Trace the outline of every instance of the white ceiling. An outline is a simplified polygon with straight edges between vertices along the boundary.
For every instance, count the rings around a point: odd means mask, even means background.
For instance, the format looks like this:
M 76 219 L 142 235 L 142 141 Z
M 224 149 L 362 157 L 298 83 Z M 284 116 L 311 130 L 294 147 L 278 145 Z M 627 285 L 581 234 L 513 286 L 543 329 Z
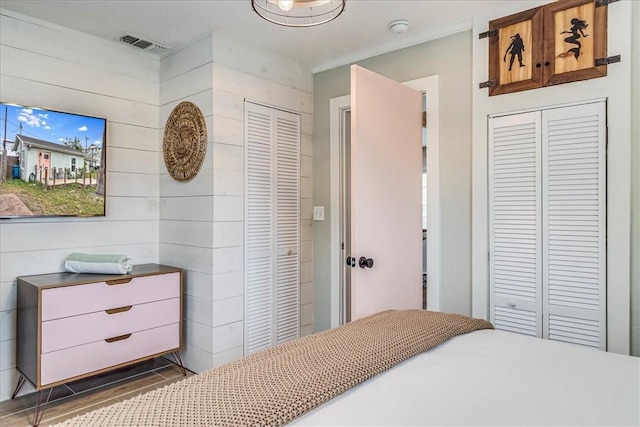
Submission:
M 200 39 L 213 31 L 219 31 L 294 60 L 316 72 L 469 28 L 474 16 L 502 16 L 500 13 L 524 10 L 544 3 L 540 1 L 518 0 L 466 0 L 347 0 L 345 12 L 334 21 L 313 28 L 290 28 L 271 24 L 253 12 L 250 0 L 83 0 L 0 0 L 1 8 L 111 40 L 117 40 L 123 34 L 128 32 L 149 40 L 178 49 Z M 395 34 L 386 27 L 394 19 L 409 19 L 411 28 L 404 34 Z

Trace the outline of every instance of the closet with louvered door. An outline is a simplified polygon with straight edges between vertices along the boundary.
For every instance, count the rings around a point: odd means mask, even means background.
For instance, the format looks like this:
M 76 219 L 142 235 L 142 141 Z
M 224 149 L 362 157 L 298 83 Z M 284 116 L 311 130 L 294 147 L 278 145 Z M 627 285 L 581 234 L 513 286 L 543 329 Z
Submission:
M 543 161 L 545 178 L 543 182 L 543 230 L 544 264 L 543 283 L 544 306 L 543 329 L 547 338 L 606 349 L 606 102 L 601 102 L 542 111 Z
M 300 115 L 249 102 L 245 102 L 245 334 L 245 354 L 249 354 L 298 337 L 299 333 L 299 246 L 300 230 L 299 211 Z
M 606 101 L 598 101 L 583 104 L 508 115 L 494 116 L 489 118 L 490 300 L 490 317 L 496 328 L 555 340 L 606 349 Z
M 492 295 L 490 309 L 491 320 L 496 328 L 541 337 L 542 333 L 542 262 L 541 143 L 540 116 L 539 111 L 493 118 L 489 120 L 490 144 L 489 148 L 490 214 L 490 291 Z

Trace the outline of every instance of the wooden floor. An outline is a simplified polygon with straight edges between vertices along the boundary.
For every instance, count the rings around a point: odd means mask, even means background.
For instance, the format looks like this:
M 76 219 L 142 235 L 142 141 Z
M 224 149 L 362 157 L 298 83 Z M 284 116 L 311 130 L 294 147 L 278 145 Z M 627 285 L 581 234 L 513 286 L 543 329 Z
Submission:
M 57 423 L 116 402 L 128 399 L 140 394 L 169 384 L 185 378 L 178 367 L 164 358 L 157 358 L 149 361 L 120 369 L 115 371 L 63 385 L 54 388 L 40 424 L 46 426 Z M 0 402 L 0 426 L 4 427 L 15 426 L 30 426 L 33 419 L 37 393 L 31 393 L 12 400 Z M 187 370 L 187 376 L 194 375 Z

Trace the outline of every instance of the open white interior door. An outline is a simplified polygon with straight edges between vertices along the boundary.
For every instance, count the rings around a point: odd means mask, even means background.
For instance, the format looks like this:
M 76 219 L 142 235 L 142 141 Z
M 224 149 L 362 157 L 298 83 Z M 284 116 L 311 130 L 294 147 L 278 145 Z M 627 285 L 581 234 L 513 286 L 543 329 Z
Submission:
M 387 309 L 422 308 L 422 252 L 421 185 L 422 158 L 421 147 L 422 107 L 422 93 L 355 65 L 351 69 L 351 256 L 355 265 L 351 269 L 351 321 Z M 367 267 L 366 260 L 372 260 L 373 266 Z

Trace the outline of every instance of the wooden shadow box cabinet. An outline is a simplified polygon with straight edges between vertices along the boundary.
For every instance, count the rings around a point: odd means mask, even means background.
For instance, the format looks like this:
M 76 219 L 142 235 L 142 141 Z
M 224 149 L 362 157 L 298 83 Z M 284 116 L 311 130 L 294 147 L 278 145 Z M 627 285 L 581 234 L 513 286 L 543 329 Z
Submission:
M 181 343 L 181 321 L 182 269 L 153 264 L 137 265 L 130 274 L 118 275 L 59 273 L 18 277 L 17 350 L 17 369 L 22 374 L 15 395 L 26 378 L 38 391 L 173 352 L 176 357 Z
M 607 64 L 619 61 L 619 56 L 607 57 L 607 45 L 608 3 L 614 1 L 600 0 L 560 0 L 549 4 L 488 22 L 490 31 L 480 34 L 480 38 L 489 37 L 489 80 L 481 84 L 480 88 L 489 87 L 489 96 L 503 94 L 600 77 L 607 76 Z

